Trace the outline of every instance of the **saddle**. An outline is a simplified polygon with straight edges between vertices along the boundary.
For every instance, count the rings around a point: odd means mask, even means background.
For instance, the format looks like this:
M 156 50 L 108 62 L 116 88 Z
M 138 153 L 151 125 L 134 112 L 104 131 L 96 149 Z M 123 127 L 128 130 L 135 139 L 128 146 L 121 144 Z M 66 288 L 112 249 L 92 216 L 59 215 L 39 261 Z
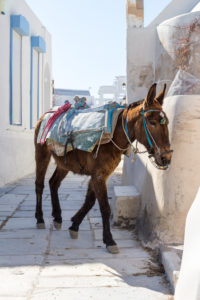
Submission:
M 124 107 L 116 103 L 112 103 L 99 107 L 95 108 L 81 109 L 78 110 L 73 108 L 68 109 L 67 111 L 60 114 L 55 120 L 48 132 L 48 134 L 44 135 L 44 132 L 50 118 L 52 118 L 52 113 L 50 112 L 45 115 L 42 121 L 37 139 L 37 143 L 43 144 L 46 142 L 50 149 L 58 156 L 64 156 L 66 152 L 78 149 L 83 151 L 92 152 L 96 145 L 101 144 L 109 143 L 113 136 L 113 135 L 119 115 L 124 108 Z

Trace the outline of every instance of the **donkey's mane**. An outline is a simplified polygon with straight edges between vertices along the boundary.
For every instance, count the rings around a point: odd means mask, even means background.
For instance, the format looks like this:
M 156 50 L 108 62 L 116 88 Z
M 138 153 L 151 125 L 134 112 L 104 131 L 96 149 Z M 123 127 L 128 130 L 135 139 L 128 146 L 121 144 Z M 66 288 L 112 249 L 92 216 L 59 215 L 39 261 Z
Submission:
M 138 106 L 143 103 L 144 99 L 140 100 L 139 100 L 130 104 L 129 103 L 128 110 L 132 108 L 134 108 Z

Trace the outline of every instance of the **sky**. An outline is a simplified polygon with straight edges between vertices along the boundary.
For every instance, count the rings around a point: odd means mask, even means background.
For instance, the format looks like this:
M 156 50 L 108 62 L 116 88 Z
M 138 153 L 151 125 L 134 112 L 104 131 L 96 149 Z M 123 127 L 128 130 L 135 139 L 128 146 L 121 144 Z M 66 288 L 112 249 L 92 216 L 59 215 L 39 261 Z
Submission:
M 50 33 L 52 37 L 52 75 L 55 82 L 55 88 L 74 89 L 90 89 L 92 95 L 97 95 L 99 86 L 104 85 L 112 85 L 115 77 L 126 74 L 126 0 L 30 0 L 26 0 L 27 3 Z M 144 0 L 145 10 L 145 26 L 158 15 L 158 14 L 171 0 Z

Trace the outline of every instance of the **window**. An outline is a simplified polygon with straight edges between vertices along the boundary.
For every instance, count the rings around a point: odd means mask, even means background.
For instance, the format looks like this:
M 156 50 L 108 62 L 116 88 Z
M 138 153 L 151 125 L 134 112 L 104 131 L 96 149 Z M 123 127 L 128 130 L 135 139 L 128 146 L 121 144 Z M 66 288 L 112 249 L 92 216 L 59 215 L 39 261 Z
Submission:
M 32 66 L 32 128 L 35 125 L 39 117 L 39 79 L 40 79 L 39 76 L 39 53 L 34 49 L 33 48 Z
M 17 125 L 22 125 L 22 40 L 23 36 L 27 36 L 29 33 L 29 24 L 23 16 L 19 15 L 11 15 L 10 36 L 10 124 Z
M 30 128 L 34 128 L 34 127 L 36 123 L 39 118 L 39 109 L 40 101 L 42 100 L 40 95 L 41 95 L 40 89 L 41 89 L 40 85 L 41 77 L 40 55 L 46 51 L 46 47 L 45 42 L 42 37 L 38 36 L 35 36 L 31 37 L 31 93 L 30 97 L 31 101 L 30 106 Z
M 12 64 L 12 124 L 14 124 L 18 125 L 22 124 L 22 90 L 21 92 L 22 86 L 21 87 L 22 78 L 21 74 L 22 58 L 22 38 L 18 33 L 13 30 L 13 39 Z

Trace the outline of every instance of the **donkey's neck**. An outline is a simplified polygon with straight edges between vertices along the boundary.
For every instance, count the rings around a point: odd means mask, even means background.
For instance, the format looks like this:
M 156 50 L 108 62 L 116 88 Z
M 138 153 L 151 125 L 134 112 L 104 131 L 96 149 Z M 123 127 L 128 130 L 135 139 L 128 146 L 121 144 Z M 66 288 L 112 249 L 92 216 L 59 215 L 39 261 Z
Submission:
M 126 121 L 128 132 L 129 138 L 131 141 L 132 143 L 135 139 L 135 125 L 137 120 L 139 116 L 140 106 L 137 106 L 137 107 L 129 109 L 126 109 L 123 114 L 124 121 L 124 125 Z
M 128 140 L 129 137 L 132 143 L 135 139 L 135 137 L 134 130 L 136 121 L 138 116 L 137 109 L 135 108 L 136 109 L 132 109 L 128 110 L 126 108 L 120 116 L 119 116 L 115 131 L 113 138 L 113 139 L 115 142 L 119 147 L 124 149 L 127 148 L 130 143 Z M 128 138 L 127 137 L 123 127 L 123 125 L 127 124 L 128 134 Z M 122 119 L 123 117 L 123 121 Z

